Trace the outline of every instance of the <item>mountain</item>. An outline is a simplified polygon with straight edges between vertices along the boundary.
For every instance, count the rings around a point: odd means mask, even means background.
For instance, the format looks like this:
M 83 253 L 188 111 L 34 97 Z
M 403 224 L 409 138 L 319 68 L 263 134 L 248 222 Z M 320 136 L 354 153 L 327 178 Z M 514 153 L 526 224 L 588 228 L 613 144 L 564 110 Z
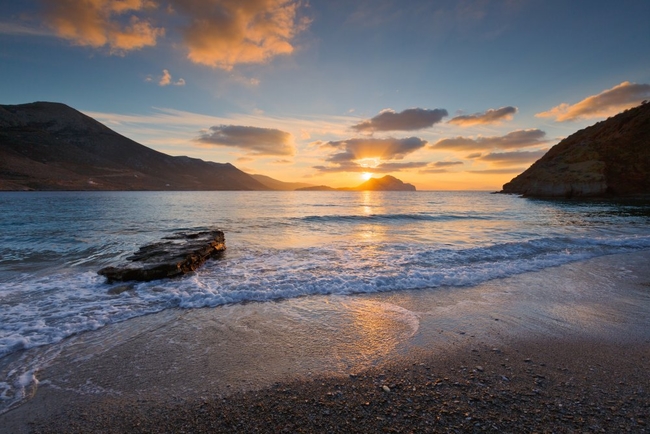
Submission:
M 250 176 L 268 187 L 273 190 L 284 191 L 292 191 L 297 189 L 304 188 L 313 187 L 313 184 L 296 182 L 283 182 L 267 176 L 258 174 L 251 174 Z
M 589 197 L 650 195 L 650 104 L 645 103 L 577 132 L 558 143 L 528 169 L 503 186 L 502 193 L 510 193 L 533 197 Z
M 95 120 L 64 104 L 47 102 L 37 102 L 20 105 L 0 105 L 0 190 L 269 190 L 271 189 L 230 164 L 221 164 L 183 156 L 171 156 L 146 147 L 115 132 Z
M 372 178 L 356 187 L 346 188 L 334 188 L 326 186 L 317 186 L 298 189 L 301 191 L 414 191 L 417 189 L 411 184 L 402 182 L 402 181 L 390 175 L 387 175 L 381 178 Z

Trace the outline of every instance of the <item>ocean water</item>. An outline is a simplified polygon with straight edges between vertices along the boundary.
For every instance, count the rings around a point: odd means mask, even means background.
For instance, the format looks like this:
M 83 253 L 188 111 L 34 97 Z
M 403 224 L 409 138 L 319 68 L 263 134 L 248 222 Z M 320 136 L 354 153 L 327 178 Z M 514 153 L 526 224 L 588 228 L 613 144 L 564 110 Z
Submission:
M 605 255 L 650 249 L 650 203 L 638 201 L 545 201 L 479 192 L 41 192 L 19 193 L 0 193 L 0 359 L 33 347 L 51 345 L 72 335 L 94 330 L 116 322 L 173 308 L 194 309 L 248 301 L 264 301 L 322 294 L 346 294 L 472 286 L 490 280 Z M 178 279 L 135 284 L 133 290 L 116 295 L 108 293 L 112 286 L 96 273 L 100 268 L 122 262 L 139 247 L 175 233 L 196 231 L 219 228 L 225 232 L 227 251 L 222 258 L 207 262 L 198 272 Z M 0 400 L 13 386 L 6 382 L 0 389 Z M 12 381 L 29 382 L 31 377 Z

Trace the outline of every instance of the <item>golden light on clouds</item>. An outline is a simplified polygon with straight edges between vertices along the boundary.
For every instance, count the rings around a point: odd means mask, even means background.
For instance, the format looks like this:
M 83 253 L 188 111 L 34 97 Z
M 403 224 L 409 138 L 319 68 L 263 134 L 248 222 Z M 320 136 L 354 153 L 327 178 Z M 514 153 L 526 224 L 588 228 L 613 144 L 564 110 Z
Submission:
M 45 0 L 45 23 L 60 37 L 68 40 L 77 45 L 109 49 L 110 54 L 123 54 L 129 51 L 157 45 L 159 39 L 166 35 L 173 39 L 175 30 L 180 28 L 183 43 L 179 45 L 187 50 L 187 58 L 195 63 L 228 70 L 239 64 L 268 62 L 274 56 L 291 54 L 294 50 L 293 38 L 308 26 L 309 21 L 298 16 L 300 2 L 293 0 L 172 0 L 167 5 L 148 0 Z M 186 23 L 179 27 L 177 21 Z
M 563 103 L 547 111 L 536 114 L 535 117 L 543 117 L 554 118 L 557 122 L 575 121 L 581 119 L 588 119 L 612 116 L 626 109 L 636 106 L 644 100 L 650 98 L 650 84 L 638 84 L 625 81 L 596 95 L 590 96 L 574 104 Z
M 69 40 L 77 45 L 88 46 L 95 48 L 107 46 L 112 54 L 121 54 L 128 51 L 156 45 L 157 39 L 165 34 L 164 28 L 154 26 L 149 20 L 139 17 L 136 13 L 143 11 L 149 11 L 157 7 L 154 2 L 142 0 L 45 0 L 45 15 L 46 23 L 59 37 Z

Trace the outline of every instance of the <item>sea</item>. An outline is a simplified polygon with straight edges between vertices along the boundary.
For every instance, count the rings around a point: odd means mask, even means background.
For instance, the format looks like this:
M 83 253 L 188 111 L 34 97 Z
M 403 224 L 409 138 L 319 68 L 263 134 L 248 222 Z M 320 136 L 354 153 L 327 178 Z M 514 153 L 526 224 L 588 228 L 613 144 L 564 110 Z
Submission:
M 650 202 L 641 200 L 545 200 L 479 192 L 420 191 L 414 192 L 6 192 L 0 193 L 0 360 L 35 347 L 53 346 L 71 336 L 95 331 L 108 325 L 171 309 L 200 309 L 247 302 L 264 302 L 290 298 L 413 290 L 434 291 L 438 288 L 471 287 L 491 280 L 611 254 L 650 250 Z M 133 289 L 115 295 L 110 289 L 121 284 L 110 284 L 96 272 L 103 267 L 119 264 L 143 245 L 155 243 L 170 235 L 216 229 L 224 231 L 228 250 L 220 258 L 209 261 L 196 272 L 180 278 L 133 284 Z M 10 371 L 0 381 L 0 403 L 16 399 L 16 387 L 31 380 Z

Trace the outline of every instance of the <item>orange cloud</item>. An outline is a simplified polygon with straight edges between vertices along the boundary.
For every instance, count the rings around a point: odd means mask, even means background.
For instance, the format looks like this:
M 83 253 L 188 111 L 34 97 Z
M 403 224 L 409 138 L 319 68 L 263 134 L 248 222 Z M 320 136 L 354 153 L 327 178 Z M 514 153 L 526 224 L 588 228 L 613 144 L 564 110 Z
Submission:
M 72 41 L 74 44 L 98 48 L 107 46 L 112 54 L 119 54 L 149 46 L 156 45 L 157 38 L 164 35 L 164 29 L 153 26 L 151 22 L 136 15 L 134 13 L 151 9 L 156 6 L 154 2 L 147 0 L 44 0 L 46 8 L 45 13 L 46 24 L 51 27 L 57 36 Z
M 505 120 L 511 120 L 517 111 L 516 107 L 509 106 L 505 107 L 502 107 L 498 109 L 490 109 L 482 113 L 478 113 L 471 115 L 463 115 L 452 118 L 448 123 L 464 126 L 495 124 Z
M 297 10 L 300 4 L 294 0 L 216 0 L 212 1 L 186 0 L 171 0 L 173 7 L 180 15 L 189 17 L 190 23 L 184 30 L 184 40 L 188 50 L 188 59 L 196 63 L 227 70 L 232 69 L 234 65 L 242 63 L 262 63 L 278 55 L 289 54 L 293 52 L 292 40 L 296 34 L 306 27 L 307 21 L 298 19 Z
M 563 103 L 547 111 L 536 114 L 535 117 L 543 117 L 554 118 L 559 122 L 573 121 L 581 119 L 585 119 L 606 117 L 614 115 L 624 110 L 637 105 L 645 99 L 650 98 L 650 84 L 638 84 L 625 81 L 620 84 L 595 95 L 590 96 L 575 104 L 571 105 Z
M 163 87 L 168 85 L 183 86 L 186 84 L 184 79 L 182 78 L 178 79 L 177 81 L 173 81 L 172 77 L 168 70 L 164 68 L 163 73 L 163 74 L 160 78 L 158 85 Z

